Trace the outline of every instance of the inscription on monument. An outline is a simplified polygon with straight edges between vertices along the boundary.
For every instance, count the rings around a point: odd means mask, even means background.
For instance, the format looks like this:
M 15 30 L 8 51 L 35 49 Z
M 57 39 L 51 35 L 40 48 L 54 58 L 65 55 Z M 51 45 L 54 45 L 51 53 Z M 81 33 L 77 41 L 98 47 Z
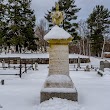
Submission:
M 54 45 L 54 47 L 51 47 L 49 53 L 50 51 L 49 58 L 49 73 L 50 75 L 55 74 L 63 74 L 68 75 L 69 73 L 69 66 L 68 51 L 68 47 L 64 45 Z

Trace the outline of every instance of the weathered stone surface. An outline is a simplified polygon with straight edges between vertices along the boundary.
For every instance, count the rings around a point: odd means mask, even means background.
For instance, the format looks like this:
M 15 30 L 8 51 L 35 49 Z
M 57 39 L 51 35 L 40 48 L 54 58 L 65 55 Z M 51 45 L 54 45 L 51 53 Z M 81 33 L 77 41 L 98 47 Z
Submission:
M 41 102 L 42 102 L 49 99 L 53 97 L 56 97 L 70 100 L 77 101 L 78 99 L 78 95 L 73 83 L 70 77 L 66 75 L 49 75 L 51 76 L 47 76 L 49 77 L 47 78 L 43 88 L 42 87 L 41 94 Z
M 80 68 L 80 58 L 78 56 L 78 60 L 77 67 Z
M 68 46 L 66 45 L 51 45 L 49 53 L 49 75 L 56 74 L 62 74 L 65 75 L 63 74 L 68 75 L 69 73 L 69 59 L 68 50 Z
M 100 61 L 100 70 L 104 71 L 104 68 L 110 68 L 110 62 L 106 60 L 104 61 Z
M 41 91 L 41 100 L 40 100 L 42 103 L 43 101 L 49 100 L 49 99 L 54 97 L 62 98 L 62 99 L 68 99 L 68 100 L 72 100 L 72 101 L 78 101 L 78 94 L 76 90 L 72 92 L 68 92 L 66 91 L 66 92 L 63 91 L 63 92 L 61 91 L 61 92 L 53 92 L 52 91 L 50 92 L 48 91 L 48 92 L 44 91 L 43 90 Z M 59 90 L 60 91 L 61 88 L 58 88 Z M 55 91 L 54 88 L 53 89 Z M 73 89 L 74 90 L 74 88 Z M 68 88 L 69 89 L 69 88 Z M 72 88 L 71 88 L 72 89 Z
M 85 71 L 90 71 L 90 68 L 88 64 L 85 69 Z
M 66 75 L 51 75 L 49 76 L 48 76 L 44 85 L 44 88 L 73 88 L 74 86 L 72 81 L 70 77 Z

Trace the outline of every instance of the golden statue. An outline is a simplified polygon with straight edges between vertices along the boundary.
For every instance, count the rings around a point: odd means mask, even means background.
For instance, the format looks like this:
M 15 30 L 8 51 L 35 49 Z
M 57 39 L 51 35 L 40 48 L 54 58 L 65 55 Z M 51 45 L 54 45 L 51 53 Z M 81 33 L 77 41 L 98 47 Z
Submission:
M 59 11 L 59 5 L 60 4 L 56 3 L 56 11 L 51 14 L 52 18 L 52 20 L 53 24 L 58 25 L 60 25 L 63 21 L 64 17 L 63 16 L 63 12 Z

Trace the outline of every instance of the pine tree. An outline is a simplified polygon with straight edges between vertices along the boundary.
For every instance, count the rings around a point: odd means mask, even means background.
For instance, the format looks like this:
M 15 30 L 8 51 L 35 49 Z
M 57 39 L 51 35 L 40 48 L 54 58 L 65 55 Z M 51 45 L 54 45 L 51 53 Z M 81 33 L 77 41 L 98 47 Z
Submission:
M 65 29 L 67 31 L 73 36 L 76 36 L 77 34 L 76 29 L 74 28 L 78 27 L 78 24 L 73 21 L 77 19 L 77 16 L 75 14 L 81 9 L 76 7 L 78 6 L 75 5 L 75 1 L 73 0 L 60 0 L 58 1 L 60 10 L 61 11 L 64 13 L 64 19 L 62 25 L 61 23 L 61 27 Z M 55 10 L 55 7 L 51 7 L 53 8 L 49 11 L 48 10 L 48 14 L 45 15 L 45 18 L 48 20 L 49 24 L 50 29 L 52 26 L 53 26 L 51 16 L 51 12 Z
M 26 38 L 24 43 L 24 47 L 28 47 L 28 49 L 36 50 L 36 46 L 37 47 L 34 38 L 35 40 L 34 31 L 35 23 L 36 17 L 35 19 L 34 11 L 30 9 L 32 8 L 30 7 L 31 5 L 31 1 L 33 0 L 23 0 L 22 4 L 23 6 L 24 8 L 25 6 L 23 13 L 22 14 L 24 18 L 25 26 L 24 30 L 23 28 L 23 33 L 25 34 L 25 38 Z
M 99 29 L 97 29 L 93 32 L 95 33 L 90 36 L 91 42 L 92 46 L 91 44 L 92 50 L 92 51 L 96 56 L 100 56 L 101 54 L 103 43 L 103 35 L 101 34 L 101 30 Z
M 9 9 L 8 7 L 9 11 L 9 20 L 10 18 L 9 27 L 9 31 L 8 35 L 12 37 L 8 39 L 10 39 L 11 46 L 12 44 L 16 46 L 16 51 L 18 51 L 18 46 L 20 49 L 20 53 L 21 51 L 22 46 L 29 46 L 30 42 L 33 42 L 34 40 L 34 30 L 35 22 L 35 18 L 33 10 L 32 11 L 30 7 L 31 1 L 32 0 L 8 0 L 9 4 L 8 2 Z M 28 45 L 26 45 L 26 42 L 28 42 Z
M 0 46 L 4 45 L 3 44 L 3 40 L 5 39 L 2 39 L 6 36 L 7 28 L 7 18 L 6 14 L 7 10 L 6 11 L 7 7 L 4 2 L 4 0 L 0 0 Z
M 108 30 L 110 22 L 110 11 L 106 8 L 104 8 L 104 6 L 97 5 L 93 10 L 93 11 L 90 15 L 88 19 L 87 18 L 88 27 L 90 30 L 90 35 L 91 33 L 90 37 L 92 45 L 92 50 L 93 52 L 96 56 L 101 55 L 101 50 L 103 42 L 104 36 L 104 34 L 108 33 Z

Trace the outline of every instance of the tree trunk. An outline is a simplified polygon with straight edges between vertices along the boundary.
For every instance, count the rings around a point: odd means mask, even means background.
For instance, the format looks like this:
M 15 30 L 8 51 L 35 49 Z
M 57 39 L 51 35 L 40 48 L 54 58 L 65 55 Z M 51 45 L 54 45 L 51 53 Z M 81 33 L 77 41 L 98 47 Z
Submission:
M 79 46 L 79 53 L 81 56 L 81 48 L 80 41 L 78 42 Z
M 20 46 L 19 50 L 21 54 L 22 53 L 22 49 L 21 51 L 22 47 L 20 45 L 19 48 Z
M 83 38 L 83 55 L 85 55 L 85 43 Z
M 16 50 L 17 54 L 18 52 L 19 48 L 18 50 L 18 45 L 16 45 Z
M 91 44 L 89 42 L 89 56 L 91 56 Z
M 105 38 L 104 36 L 104 41 L 101 54 L 101 58 L 103 58 L 104 49 L 105 45 Z

